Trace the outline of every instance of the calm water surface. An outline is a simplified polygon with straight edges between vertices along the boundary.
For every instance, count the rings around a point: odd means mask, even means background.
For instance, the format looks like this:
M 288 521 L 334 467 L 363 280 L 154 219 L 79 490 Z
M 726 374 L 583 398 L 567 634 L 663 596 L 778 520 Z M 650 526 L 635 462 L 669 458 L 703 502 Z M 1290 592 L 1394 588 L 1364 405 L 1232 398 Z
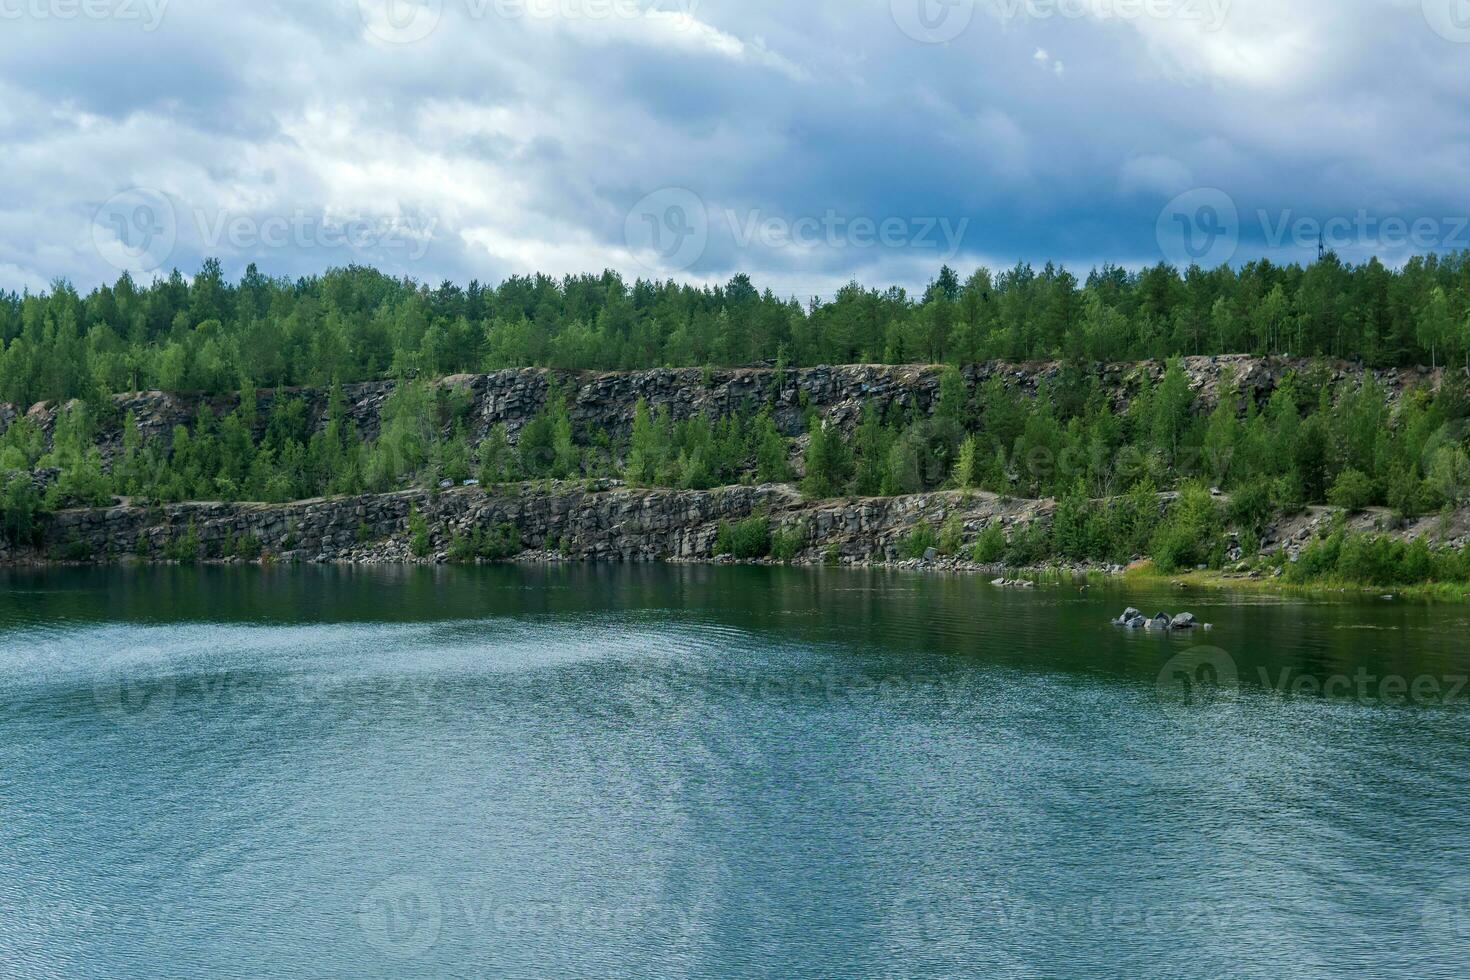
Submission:
M 1465 977 L 1470 970 L 1470 608 L 1377 601 L 1289 604 L 1265 599 L 1067 587 L 1012 593 L 969 578 L 836 571 L 582 567 L 441 570 L 183 569 L 11 573 L 0 577 L 0 977 L 512 976 Z M 1192 637 L 1121 634 L 1106 623 L 1127 605 L 1196 613 L 1218 628 Z

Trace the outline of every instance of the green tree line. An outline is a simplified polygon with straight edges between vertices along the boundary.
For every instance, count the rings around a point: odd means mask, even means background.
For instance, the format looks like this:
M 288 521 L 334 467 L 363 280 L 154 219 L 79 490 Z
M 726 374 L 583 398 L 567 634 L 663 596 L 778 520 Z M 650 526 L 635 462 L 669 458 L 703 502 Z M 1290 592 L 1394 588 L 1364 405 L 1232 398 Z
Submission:
M 141 390 L 234 391 L 245 377 L 264 387 L 315 386 L 400 376 L 427 377 L 528 366 L 615 371 L 668 366 L 743 365 L 782 358 L 793 367 L 830 363 L 962 363 L 1000 359 L 1132 360 L 1197 354 L 1242 353 L 1358 358 L 1370 366 L 1470 364 L 1470 260 L 1458 253 L 1414 258 L 1397 270 L 1373 260 L 1353 267 L 1332 256 L 1306 267 L 1257 261 L 1237 269 L 1100 267 L 1081 280 L 1062 267 L 1020 265 L 998 273 L 982 267 L 965 278 L 946 266 L 921 294 L 849 284 L 829 299 L 779 297 L 740 274 L 717 288 L 641 280 L 629 283 L 614 272 L 569 277 L 517 276 L 496 285 L 443 283 L 436 288 L 355 266 L 295 280 L 266 277 L 253 264 L 238 282 L 226 281 L 218 262 L 210 259 L 192 279 L 177 272 L 144 285 L 127 276 L 83 295 L 63 280 L 41 294 L 0 293 L 0 400 L 20 405 Z

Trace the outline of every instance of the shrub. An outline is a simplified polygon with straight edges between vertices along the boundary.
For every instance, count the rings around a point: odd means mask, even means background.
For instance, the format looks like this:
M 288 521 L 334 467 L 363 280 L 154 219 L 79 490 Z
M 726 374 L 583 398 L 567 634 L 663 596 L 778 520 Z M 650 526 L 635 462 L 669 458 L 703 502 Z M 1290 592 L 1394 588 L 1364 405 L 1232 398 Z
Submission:
M 930 548 L 939 549 L 939 539 L 932 526 L 925 521 L 920 521 L 905 538 L 901 540 L 899 548 L 900 555 L 905 558 L 914 559 L 922 558 Z
M 200 549 L 200 541 L 195 523 L 191 521 L 185 533 L 174 538 L 170 541 L 165 550 L 165 556 L 170 560 L 184 562 L 193 562 L 198 560 Z
M 490 561 L 504 561 L 514 557 L 524 550 L 518 528 L 507 522 L 488 528 L 476 528 L 469 536 L 455 535 L 451 538 L 448 554 L 451 561 L 464 563 L 480 559 Z
M 1000 561 L 1006 552 L 1007 544 L 1005 535 L 998 523 L 991 523 L 981 533 L 971 551 L 971 557 L 974 562 L 982 564 L 993 564 Z
M 1191 483 L 1184 486 L 1169 509 L 1165 522 L 1154 537 L 1150 551 L 1151 556 L 1161 571 L 1170 572 L 1202 564 L 1216 565 L 1223 559 L 1224 549 L 1220 509 L 1210 492 L 1198 483 Z
M 1227 518 L 1230 523 L 1241 531 L 1258 539 L 1268 524 L 1274 511 L 1271 486 L 1262 480 L 1247 485 L 1234 492 L 1227 509 Z
M 950 556 L 960 554 L 963 549 L 964 523 L 958 515 L 952 515 L 945 523 L 940 531 L 938 548 L 943 555 Z
M 413 555 L 422 558 L 428 556 L 431 550 L 431 541 L 426 521 L 415 506 L 411 508 L 408 520 L 408 529 L 410 536 L 410 548 Z
M 717 536 L 715 550 L 717 556 L 728 555 L 738 560 L 746 561 L 764 558 L 770 553 L 772 544 L 769 520 L 764 517 L 752 517 L 732 525 L 722 521 Z
M 0 501 L 0 521 L 4 535 L 11 543 L 16 545 L 34 543 L 38 536 L 41 500 L 28 473 L 18 473 L 11 476 L 5 486 L 3 497 Z
M 1273 505 L 1286 517 L 1296 516 L 1306 510 L 1307 505 L 1306 494 L 1298 477 L 1294 472 L 1271 482 L 1271 497 Z
M 1005 563 L 1015 567 L 1019 567 L 1039 564 L 1051 556 L 1051 530 L 1037 520 L 1014 529 L 1007 543 L 1005 554 Z
M 789 563 L 796 557 L 805 546 L 809 538 L 809 533 L 805 524 L 799 523 L 774 533 L 771 538 L 770 549 L 771 557 L 784 563 Z
M 1349 512 L 1358 512 L 1368 507 L 1373 501 L 1375 493 L 1372 481 L 1359 470 L 1349 468 L 1342 472 L 1329 490 L 1328 499 L 1333 506 L 1341 508 Z

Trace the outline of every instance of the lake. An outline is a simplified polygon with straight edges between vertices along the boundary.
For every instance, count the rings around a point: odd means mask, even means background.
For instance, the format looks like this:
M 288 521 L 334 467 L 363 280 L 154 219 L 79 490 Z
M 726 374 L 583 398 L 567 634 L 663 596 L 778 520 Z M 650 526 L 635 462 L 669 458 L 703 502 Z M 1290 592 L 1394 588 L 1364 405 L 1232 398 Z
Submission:
M 518 976 L 1450 977 L 1470 971 L 1470 606 L 1277 598 L 1108 586 L 999 590 L 975 578 L 871 571 L 639 566 L 438 569 L 186 568 L 9 571 L 0 583 L 0 977 Z M 1123 633 L 1108 624 L 1126 606 L 1195 614 L 1216 629 L 1192 634 Z

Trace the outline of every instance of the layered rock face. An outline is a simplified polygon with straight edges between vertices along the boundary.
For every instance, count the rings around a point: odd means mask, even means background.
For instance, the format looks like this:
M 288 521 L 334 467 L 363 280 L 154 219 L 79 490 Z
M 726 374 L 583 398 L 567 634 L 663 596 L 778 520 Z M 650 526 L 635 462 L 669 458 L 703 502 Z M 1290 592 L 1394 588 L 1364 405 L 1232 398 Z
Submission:
M 471 438 L 478 440 L 496 424 L 506 424 L 513 440 L 522 426 L 544 408 L 552 384 L 567 395 L 574 426 L 583 437 L 594 432 L 627 435 L 639 399 L 679 420 L 703 414 L 714 418 L 771 407 L 779 429 L 789 436 L 802 434 L 806 410 L 814 409 L 844 428 L 857 424 L 866 403 L 885 409 L 930 411 L 937 400 L 940 367 L 851 365 L 794 370 L 750 369 L 707 371 L 692 369 L 602 373 L 526 369 L 445 378 L 436 383 L 466 390 L 470 400 Z M 1232 375 L 1242 391 L 1264 400 L 1288 372 L 1312 369 L 1309 361 L 1230 356 L 1189 358 L 1184 362 L 1203 409 L 1212 407 L 1222 379 Z M 175 426 L 191 427 L 203 407 L 220 417 L 238 407 L 239 395 L 209 397 L 185 393 L 147 392 L 115 396 L 117 420 L 133 414 L 145 439 L 170 440 Z M 968 366 L 960 373 L 972 391 L 995 377 L 1018 395 L 1033 396 L 1040 385 L 1062 375 L 1061 363 L 989 363 Z M 384 404 L 393 391 L 394 381 L 382 381 L 344 386 L 345 412 L 365 440 L 377 436 Z M 1145 381 L 1157 381 L 1166 369 L 1162 361 L 1092 366 L 1115 405 L 1122 409 Z M 22 413 L 28 415 L 49 435 L 63 406 L 43 403 L 24 412 L 16 406 L 0 405 L 0 432 Z M 1419 368 L 1373 372 L 1393 394 L 1417 383 L 1437 384 L 1437 374 Z M 330 393 L 312 388 L 287 392 L 306 401 L 312 426 L 325 426 Z M 106 459 L 121 449 L 121 427 L 114 422 L 99 436 Z M 1366 376 L 1362 369 L 1343 363 L 1327 366 L 1335 380 Z M 264 390 L 256 396 L 261 431 L 276 393 Z
M 314 563 L 443 561 L 452 538 L 512 525 L 530 551 L 553 550 L 569 559 L 603 561 L 707 560 L 713 558 L 720 525 L 764 514 L 774 531 L 799 532 L 805 559 L 891 560 L 898 557 L 900 543 L 922 521 L 937 529 L 956 514 L 970 536 L 997 522 L 1006 528 L 1051 516 L 1050 503 L 1006 500 L 987 494 L 940 493 L 898 498 L 807 502 L 790 486 L 773 485 L 704 491 L 634 490 L 615 486 L 495 493 L 467 487 L 436 495 L 414 492 L 277 505 L 237 504 L 182 504 L 151 508 L 126 507 L 58 513 L 48 527 L 40 555 L 93 561 L 178 558 L 180 543 L 197 541 L 198 557 L 228 558 L 248 539 L 273 559 Z M 428 554 L 416 556 L 411 553 L 410 514 L 421 515 L 431 537 Z M 0 551 L 0 560 L 26 557 Z

